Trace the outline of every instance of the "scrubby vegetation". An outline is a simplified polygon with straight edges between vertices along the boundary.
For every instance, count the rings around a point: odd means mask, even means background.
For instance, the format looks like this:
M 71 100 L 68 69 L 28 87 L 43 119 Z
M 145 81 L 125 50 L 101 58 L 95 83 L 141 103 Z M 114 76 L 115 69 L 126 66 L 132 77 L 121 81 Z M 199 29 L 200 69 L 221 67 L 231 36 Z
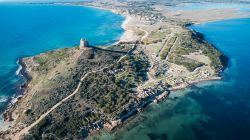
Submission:
M 166 58 L 168 55 L 172 46 L 173 46 L 177 38 L 176 36 L 172 37 L 171 37 L 164 47 L 160 55 L 160 57 L 162 60 L 166 59 Z
M 162 42 L 164 38 L 165 38 L 168 33 L 169 35 L 169 31 L 168 30 L 164 30 L 160 29 L 157 31 L 153 31 L 150 33 L 149 34 L 147 38 L 143 40 L 143 43 L 147 45 L 150 44 L 160 42 Z
M 134 33 L 136 33 L 136 35 L 140 36 L 144 36 L 145 34 L 145 32 L 141 30 L 138 30 Z
M 49 52 L 45 54 L 44 54 L 34 57 L 34 62 L 38 64 L 39 65 L 32 70 L 38 71 L 44 74 L 45 74 L 49 71 L 48 70 L 56 66 L 59 62 L 65 60 L 63 59 L 67 59 L 69 55 L 73 53 L 73 50 L 67 48 L 63 49 L 62 49 L 54 51 Z
M 202 50 L 204 54 L 210 58 L 211 62 L 211 64 L 210 64 L 216 71 L 218 73 L 224 69 L 227 65 L 228 61 L 228 58 L 224 55 L 222 54 L 212 46 L 210 45 L 207 46 L 202 49 Z
M 84 80 L 77 94 L 75 95 L 53 111 L 41 122 L 31 130 L 30 135 L 27 136 L 27 139 L 33 139 L 64 138 L 68 138 L 79 139 L 85 137 L 92 128 L 97 127 L 103 127 L 104 121 L 119 117 L 128 107 L 137 102 L 137 99 L 135 95 L 135 88 L 147 79 L 146 71 L 147 72 L 149 65 L 147 57 L 142 53 L 135 55 L 129 55 L 123 58 L 119 63 L 114 63 L 119 59 L 119 55 L 109 52 L 91 52 L 94 53 L 90 59 L 86 59 L 86 55 L 84 55 L 84 59 L 79 59 L 78 65 L 76 65 L 79 73 L 86 73 L 86 65 L 90 69 L 99 69 L 104 66 L 110 66 L 102 71 L 94 72 L 88 75 Z M 49 108 L 44 104 L 40 104 L 40 110 L 44 107 Z M 81 74 L 79 75 L 74 75 L 76 82 Z M 50 104 L 47 99 L 47 104 Z M 67 87 L 70 89 L 74 87 Z M 56 96 L 56 93 L 52 94 Z M 69 82 L 74 82 L 70 80 Z
M 186 58 L 180 55 L 173 55 L 173 54 L 169 56 L 169 61 L 178 65 L 182 65 L 188 69 L 188 70 L 192 72 L 193 71 L 197 68 L 202 66 L 205 64 L 188 58 Z
M 18 119 L 19 122 L 29 125 L 54 105 L 72 93 L 76 89 L 80 79 L 87 73 L 89 73 L 82 82 L 79 91 L 72 97 L 63 103 L 49 114 L 37 125 L 30 130 L 30 134 L 25 137 L 25 139 L 62 139 L 66 138 L 71 139 L 80 139 L 86 137 L 90 131 L 102 128 L 105 122 L 122 118 L 132 108 L 144 100 L 143 97 L 138 98 L 136 91 L 138 86 L 147 80 L 147 71 L 150 66 L 148 58 L 142 51 L 136 50 L 137 55 L 123 53 L 131 49 L 132 44 L 121 43 L 107 48 L 111 50 L 104 50 L 96 48 L 84 50 L 83 52 L 76 48 L 72 49 L 65 49 L 54 51 L 31 58 L 27 60 L 29 62 L 27 66 L 36 76 L 36 83 L 30 83 L 37 86 L 35 90 L 31 90 L 31 95 L 28 106 L 22 115 Z M 192 37 L 190 32 L 186 32 L 181 34 L 175 35 L 167 41 L 160 54 L 160 58 L 164 60 L 153 67 L 154 71 L 153 76 L 157 78 L 163 78 L 167 75 L 168 61 L 185 67 L 191 72 L 205 64 L 184 56 L 196 52 L 200 52 L 210 58 L 212 67 L 218 71 L 222 69 L 225 61 L 224 56 L 212 46 L 204 42 L 198 37 Z M 153 36 L 159 37 L 166 33 L 161 33 Z M 175 82 L 181 82 L 178 78 Z M 102 71 L 95 71 L 104 68 Z M 126 54 L 126 57 L 121 57 Z
M 58 57 L 53 57 L 59 53 L 56 51 L 48 53 L 48 55 L 44 54 L 38 56 L 41 61 L 41 59 L 46 60 L 47 58 L 51 58 L 47 61 L 44 61 L 43 65 L 47 65 L 51 67 L 47 72 L 53 71 L 53 69 L 57 69 L 58 72 L 54 75 L 52 79 L 47 79 L 47 74 L 42 74 L 40 69 L 36 69 L 41 65 L 36 65 L 28 66 L 33 68 L 33 73 L 39 73 L 39 77 L 37 77 L 34 81 L 39 79 L 40 82 L 38 83 L 42 88 L 37 89 L 33 95 L 31 101 L 29 113 L 26 113 L 26 115 L 21 116 L 21 122 L 29 124 L 33 122 L 30 120 L 35 120 L 43 113 L 49 108 L 68 95 L 73 92 L 76 88 L 80 78 L 86 73 L 88 72 L 113 63 L 115 61 L 122 55 L 120 54 L 106 52 L 102 52 L 97 50 L 93 51 L 94 50 L 89 50 L 82 53 L 75 61 L 77 62 L 65 61 L 71 57 L 59 59 L 58 61 Z M 64 66 L 64 69 L 59 69 L 60 65 Z M 65 62 L 61 64 L 55 62 L 62 61 Z M 63 65 L 69 63 L 71 63 L 70 65 Z M 33 60 L 37 62 L 37 59 Z M 51 66 L 55 64 L 55 66 Z
M 185 66 L 189 71 L 193 71 L 194 69 L 203 65 L 205 64 L 187 58 L 182 56 L 183 55 L 188 55 L 191 53 L 198 52 L 196 51 L 201 51 L 203 55 L 208 56 L 211 61 L 210 67 L 211 66 L 218 74 L 227 64 L 227 58 L 217 50 L 216 49 L 216 48 L 209 44 L 205 42 L 202 35 L 198 33 L 194 33 L 190 31 L 181 34 L 178 36 L 179 38 L 176 44 L 177 48 L 176 46 L 169 58 L 169 61 L 177 64 Z
M 130 50 L 131 48 L 131 44 L 133 44 L 137 42 L 132 43 L 131 41 L 131 43 L 121 42 L 119 44 L 111 45 L 113 46 L 103 47 L 103 49 L 106 49 L 116 51 L 121 51 L 126 52 Z

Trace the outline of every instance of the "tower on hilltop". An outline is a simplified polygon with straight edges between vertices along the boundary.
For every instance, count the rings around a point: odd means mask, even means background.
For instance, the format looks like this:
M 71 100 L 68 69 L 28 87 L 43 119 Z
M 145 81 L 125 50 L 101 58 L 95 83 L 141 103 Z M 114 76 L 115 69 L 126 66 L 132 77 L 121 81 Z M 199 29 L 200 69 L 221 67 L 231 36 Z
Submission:
M 88 41 L 85 39 L 81 38 L 79 48 L 82 49 L 86 49 L 87 46 L 88 48 Z

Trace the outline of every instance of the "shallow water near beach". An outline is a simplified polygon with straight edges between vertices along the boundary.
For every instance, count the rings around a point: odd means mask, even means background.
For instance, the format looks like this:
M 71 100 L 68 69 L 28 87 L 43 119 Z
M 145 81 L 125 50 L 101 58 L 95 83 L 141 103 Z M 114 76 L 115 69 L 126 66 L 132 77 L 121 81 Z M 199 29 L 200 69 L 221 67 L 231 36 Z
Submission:
M 204 34 L 206 39 L 213 44 L 220 50 L 229 57 L 230 65 L 223 73 L 223 81 L 213 81 L 201 83 L 187 89 L 174 92 L 170 95 L 170 97 L 160 104 L 153 104 L 144 111 L 136 116 L 136 118 L 129 123 L 125 125 L 125 127 L 111 134 L 106 133 L 102 133 L 100 137 L 104 139 L 141 140 L 249 140 L 250 136 L 250 66 L 250 42 L 249 38 L 250 34 L 250 19 L 236 19 L 232 20 L 227 20 L 196 25 L 189 27 Z
M 44 52 L 60 48 L 71 47 L 79 44 L 80 37 L 88 39 L 91 45 L 104 45 L 111 44 L 118 40 L 123 33 L 123 29 L 120 27 L 124 19 L 125 18 L 121 16 L 108 11 L 86 7 L 74 6 L 31 4 L 14 4 L 2 3 L 0 6 L 0 114 L 6 106 L 7 101 L 13 96 L 20 85 L 20 78 L 16 74 L 18 67 L 16 63 L 19 58 L 35 55 Z

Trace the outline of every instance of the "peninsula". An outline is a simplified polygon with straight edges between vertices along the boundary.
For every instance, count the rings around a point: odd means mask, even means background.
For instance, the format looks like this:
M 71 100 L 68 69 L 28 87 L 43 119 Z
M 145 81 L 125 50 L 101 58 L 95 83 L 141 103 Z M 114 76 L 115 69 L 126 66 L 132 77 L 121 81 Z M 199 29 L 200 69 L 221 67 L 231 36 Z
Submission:
M 4 116 L 8 128 L 6 128 L 0 132 L 0 139 L 84 139 L 96 132 L 104 130 L 110 131 L 120 125 L 130 117 L 144 109 L 148 104 L 164 100 L 174 90 L 184 88 L 198 82 L 210 80 L 217 80 L 221 79 L 220 73 L 224 70 L 228 62 L 227 57 L 220 52 L 211 44 L 204 39 L 203 35 L 187 28 L 190 24 L 229 18 L 235 18 L 244 17 L 241 15 L 236 15 L 234 9 L 228 9 L 226 16 L 221 17 L 221 10 L 214 11 L 210 13 L 206 13 L 206 17 L 199 18 L 194 15 L 189 17 L 181 15 L 184 13 L 168 10 L 168 6 L 173 4 L 171 3 L 135 1 L 97 1 L 93 2 L 86 2 L 64 3 L 63 4 L 79 5 L 95 7 L 113 11 L 126 17 L 123 27 L 126 31 L 118 43 L 108 46 L 91 46 L 87 40 L 81 39 L 80 45 L 72 48 L 60 49 L 37 55 L 32 57 L 22 58 L 19 63 L 23 66 L 22 74 L 29 76 L 29 81 L 23 87 L 25 90 L 22 96 L 5 111 Z

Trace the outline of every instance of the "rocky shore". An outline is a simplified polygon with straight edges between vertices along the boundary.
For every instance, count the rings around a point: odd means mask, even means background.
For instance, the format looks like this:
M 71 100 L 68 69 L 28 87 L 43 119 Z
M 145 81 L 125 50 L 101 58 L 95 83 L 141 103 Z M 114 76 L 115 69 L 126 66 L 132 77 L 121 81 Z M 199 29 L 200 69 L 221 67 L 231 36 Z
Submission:
M 14 110 L 16 105 L 18 105 L 18 100 L 20 100 L 22 98 L 26 91 L 28 87 L 29 83 L 32 79 L 31 75 L 29 73 L 26 68 L 27 68 L 27 67 L 23 59 L 24 58 L 20 58 L 18 61 L 18 63 L 21 67 L 20 71 L 19 71 L 18 75 L 22 76 L 24 78 L 24 82 L 20 85 L 19 91 L 17 91 L 17 94 L 12 99 L 9 104 L 7 109 L 4 111 L 3 115 L 4 121 L 9 122 L 13 121 L 14 120 L 12 116 L 12 114 Z

